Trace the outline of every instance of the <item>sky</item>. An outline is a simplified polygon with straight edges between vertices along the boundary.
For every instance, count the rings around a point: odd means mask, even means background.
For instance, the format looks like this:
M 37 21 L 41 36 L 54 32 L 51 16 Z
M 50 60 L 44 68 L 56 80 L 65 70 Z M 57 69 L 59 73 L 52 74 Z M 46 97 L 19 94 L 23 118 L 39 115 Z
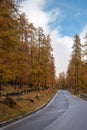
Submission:
M 44 31 L 45 34 L 50 34 L 51 38 L 51 44 L 53 48 L 53 52 L 55 60 L 56 72 L 57 77 L 60 72 L 66 72 L 69 63 L 70 57 L 71 59 L 72 48 L 74 41 L 73 41 L 75 34 L 79 34 L 82 43 L 84 43 L 84 36 L 87 31 L 87 0 L 21 0 L 20 7 L 21 5 L 20 10 L 23 12 L 25 12 L 27 19 L 28 17 L 29 22 L 31 22 L 37 27 L 42 27 Z

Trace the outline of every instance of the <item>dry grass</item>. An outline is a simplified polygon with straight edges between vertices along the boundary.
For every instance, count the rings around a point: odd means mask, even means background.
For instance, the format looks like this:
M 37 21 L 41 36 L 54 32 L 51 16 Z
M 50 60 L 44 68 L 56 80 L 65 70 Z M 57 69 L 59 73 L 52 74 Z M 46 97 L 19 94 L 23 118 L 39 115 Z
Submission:
M 26 94 L 19 96 L 15 96 L 11 98 L 16 102 L 16 106 L 13 108 L 9 107 L 9 106 L 2 103 L 0 103 L 0 122 L 8 120 L 14 118 L 18 116 L 26 113 L 36 109 L 38 107 L 39 107 L 44 104 L 49 100 L 51 99 L 54 94 L 55 94 L 56 90 L 54 91 L 53 89 L 49 89 L 47 90 L 36 92 L 34 92 Z M 4 87 L 3 93 L 10 92 L 14 91 L 13 90 L 13 88 L 11 87 L 6 87 L 5 89 Z M 5 97 L 1 97 L 0 100 L 1 101 L 3 101 Z M 37 94 L 39 98 L 39 101 L 36 97 Z M 31 98 L 33 101 L 32 103 L 30 100 Z

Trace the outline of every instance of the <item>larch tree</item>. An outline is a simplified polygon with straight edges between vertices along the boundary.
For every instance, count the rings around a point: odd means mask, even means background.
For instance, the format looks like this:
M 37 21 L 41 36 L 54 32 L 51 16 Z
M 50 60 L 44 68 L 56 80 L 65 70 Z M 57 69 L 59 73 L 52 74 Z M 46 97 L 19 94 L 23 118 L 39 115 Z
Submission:
M 83 70 L 83 76 L 82 74 L 83 80 L 83 89 L 86 90 L 87 90 L 87 34 L 86 32 L 84 39 L 85 41 L 83 45 L 83 68 L 82 72 Z
M 44 36 L 43 29 L 40 27 L 38 27 L 37 30 L 37 38 L 38 52 L 38 60 L 37 58 L 38 63 L 38 67 L 37 80 L 38 81 L 37 86 L 41 86 L 40 80 L 41 78 L 41 76 L 43 72 L 42 71 L 41 65 L 41 61 L 43 58 L 41 54 L 41 51 L 43 46 L 43 42 Z M 43 60 L 43 62 L 44 62 L 44 61 Z
M 65 89 L 66 87 L 66 77 L 64 72 L 61 73 L 60 72 L 56 82 L 56 87 L 59 89 Z
M 80 39 L 78 35 L 76 34 L 74 38 L 74 44 L 72 48 L 73 49 L 72 54 L 72 56 L 68 67 L 67 76 L 67 80 L 69 88 L 71 85 L 71 89 L 72 87 L 76 93 L 81 85 L 81 79 L 80 81 L 81 77 L 81 70 L 80 70 L 82 66 L 82 61 L 81 57 L 82 59 L 81 46 Z
M 30 59 L 29 57 L 30 61 L 29 63 L 30 67 L 29 79 L 29 83 L 32 88 L 36 83 L 35 84 L 36 80 L 35 82 L 36 76 L 36 72 L 35 67 L 36 69 L 37 55 L 37 51 L 36 38 L 36 29 L 32 23 L 31 23 L 29 24 L 28 25 L 28 41 L 29 51 L 29 55 Z
M 14 1 L 12 0 L 1 0 L 0 3 L 0 62 L 1 60 L 0 70 L 2 74 L 2 82 L 7 82 L 13 80 L 14 76 L 15 76 L 15 72 L 13 68 L 13 67 L 15 63 L 15 54 L 16 54 L 15 52 L 17 47 L 19 43 L 19 39 L 17 33 L 18 35 L 18 28 L 17 13 L 17 9 Z
M 49 34 L 47 37 L 44 33 L 43 29 L 40 27 L 36 28 L 32 23 L 28 23 L 28 19 L 27 21 L 26 16 L 24 13 L 20 14 L 19 11 L 17 3 L 17 1 L 11 0 L 0 0 L 0 91 L 2 87 L 2 84 L 10 84 L 16 86 L 13 88 L 17 89 L 15 88 L 19 85 L 21 89 L 25 84 L 26 84 L 31 87 L 36 86 L 34 87 L 49 86 L 53 86 L 55 78 L 55 71 L 54 58 L 51 52 L 52 52 L 51 42 Z
M 84 50 L 83 51 L 84 60 L 86 61 L 83 62 L 87 63 L 87 33 L 86 33 L 84 38 L 85 40 L 85 42 L 83 46 Z

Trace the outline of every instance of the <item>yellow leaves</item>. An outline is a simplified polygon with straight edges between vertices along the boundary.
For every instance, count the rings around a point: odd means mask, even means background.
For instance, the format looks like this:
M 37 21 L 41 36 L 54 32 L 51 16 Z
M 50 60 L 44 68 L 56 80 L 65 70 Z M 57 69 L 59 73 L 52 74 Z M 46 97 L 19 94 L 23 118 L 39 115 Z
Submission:
M 51 60 L 51 52 L 52 50 L 50 42 L 51 42 L 49 34 L 48 36 L 45 36 L 45 35 L 42 28 L 41 27 L 37 28 L 31 23 L 28 23 L 28 22 L 24 13 L 19 16 L 18 16 L 16 11 L 14 10 L 17 9 L 17 8 L 12 0 L 11 1 L 7 1 L 7 0 L 0 4 L 0 67 L 2 68 L 0 68 L 3 72 L 3 79 L 1 79 L 5 82 L 9 81 L 13 81 L 17 80 L 17 82 L 21 82 L 23 83 L 27 82 L 27 83 L 35 85 L 36 84 L 41 86 L 42 85 L 47 85 L 51 86 L 52 84 L 52 80 L 56 79 L 55 78 L 55 75 L 54 62 L 55 61 Z M 9 5 L 9 2 L 12 2 L 10 3 L 12 6 Z M 2 8 L 5 6 L 6 4 L 6 8 Z M 8 5 L 8 9 L 7 7 Z

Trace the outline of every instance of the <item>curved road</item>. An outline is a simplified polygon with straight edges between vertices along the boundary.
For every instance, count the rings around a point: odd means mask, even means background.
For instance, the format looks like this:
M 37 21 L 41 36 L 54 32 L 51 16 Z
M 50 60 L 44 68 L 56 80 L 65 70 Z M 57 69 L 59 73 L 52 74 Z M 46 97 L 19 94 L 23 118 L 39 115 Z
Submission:
M 67 91 L 59 90 L 55 96 L 47 106 L 43 109 L 30 116 L 29 116 L 18 121 L 8 125 L 0 129 L 1 130 L 87 130 L 87 102 L 80 99 L 72 95 L 68 92 Z

